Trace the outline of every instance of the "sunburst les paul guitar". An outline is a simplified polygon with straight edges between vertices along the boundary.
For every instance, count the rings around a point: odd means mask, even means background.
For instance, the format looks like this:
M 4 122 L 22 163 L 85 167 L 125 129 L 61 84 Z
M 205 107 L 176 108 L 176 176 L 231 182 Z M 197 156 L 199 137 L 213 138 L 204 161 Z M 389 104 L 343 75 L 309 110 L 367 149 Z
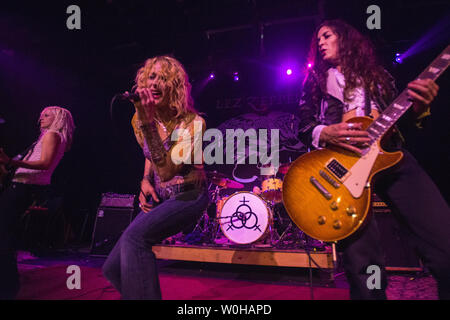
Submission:
M 382 149 L 381 142 L 383 138 L 401 116 L 409 109 L 412 104 L 405 89 L 375 120 L 368 117 L 354 117 L 344 121 L 351 123 L 362 122 L 363 129 L 369 133 L 370 142 L 360 155 L 342 148 L 332 146 L 304 154 L 292 163 L 283 181 L 283 202 L 291 218 L 298 227 L 309 236 L 319 240 L 331 242 L 343 239 L 354 233 L 362 226 L 368 215 L 371 201 L 371 182 L 374 175 L 395 165 L 402 159 L 403 153 L 399 151 L 395 152 L 387 152 Z M 444 50 L 416 79 L 437 79 L 446 69 L 449 65 L 450 59 L 450 45 Z

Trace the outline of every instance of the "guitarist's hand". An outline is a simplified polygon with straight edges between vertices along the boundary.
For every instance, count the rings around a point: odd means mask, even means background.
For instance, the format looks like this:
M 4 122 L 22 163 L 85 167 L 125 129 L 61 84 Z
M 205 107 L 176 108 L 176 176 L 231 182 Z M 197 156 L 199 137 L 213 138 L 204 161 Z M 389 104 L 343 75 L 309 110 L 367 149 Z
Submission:
M 427 110 L 429 106 L 437 95 L 438 93 L 439 87 L 433 80 L 429 79 L 419 79 L 408 83 L 408 90 L 407 92 L 410 99 L 413 103 L 412 107 L 415 113 L 419 115 Z
M 320 140 L 321 145 L 322 143 L 335 145 L 348 150 L 361 154 L 362 150 L 359 148 L 366 146 L 370 141 L 369 135 L 367 131 L 362 131 L 362 123 L 347 123 L 343 122 L 336 124 L 330 125 L 322 129 L 319 140 Z
M 157 195 L 153 187 L 147 179 L 143 179 L 141 183 L 141 191 L 139 197 L 139 202 L 140 202 L 139 206 L 143 211 L 147 213 L 148 212 L 153 208 L 153 204 L 148 202 L 147 203 L 146 197 L 150 195 L 155 202 L 159 202 L 158 196 Z
M 9 163 L 11 159 L 5 154 L 2 148 L 0 148 L 0 164 L 3 164 L 4 165 Z

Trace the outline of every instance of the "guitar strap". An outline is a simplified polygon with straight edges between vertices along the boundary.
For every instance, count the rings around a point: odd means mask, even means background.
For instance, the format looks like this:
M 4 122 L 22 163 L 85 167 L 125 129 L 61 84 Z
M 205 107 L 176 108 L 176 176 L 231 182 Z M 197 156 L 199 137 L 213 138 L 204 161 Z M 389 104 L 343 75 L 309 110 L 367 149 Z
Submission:
M 364 91 L 365 99 L 364 112 L 365 116 L 373 118 L 373 116 L 371 116 L 371 105 L 369 91 L 367 87 L 366 87 Z
M 14 159 L 17 160 L 26 160 L 30 157 L 34 150 L 34 148 L 36 145 L 38 141 L 39 140 L 37 140 L 26 149 L 22 152 L 17 155 Z

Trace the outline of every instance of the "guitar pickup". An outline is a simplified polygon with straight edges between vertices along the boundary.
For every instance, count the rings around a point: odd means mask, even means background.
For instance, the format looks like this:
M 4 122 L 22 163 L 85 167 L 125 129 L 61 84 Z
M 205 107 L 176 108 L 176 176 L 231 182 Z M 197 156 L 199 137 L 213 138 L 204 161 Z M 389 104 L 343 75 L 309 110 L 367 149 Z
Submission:
M 330 200 L 332 197 L 331 193 L 329 193 L 327 189 L 315 178 L 312 175 L 310 178 L 310 181 L 317 190 L 328 200 Z
M 336 181 L 329 175 L 323 170 L 320 170 L 319 173 L 322 178 L 323 178 L 336 189 L 340 187 L 340 184 Z
M 343 181 L 345 180 L 347 175 L 349 175 L 349 172 L 343 165 L 339 163 L 336 159 L 333 158 L 327 162 L 325 166 L 327 170 L 335 176 L 338 180 Z

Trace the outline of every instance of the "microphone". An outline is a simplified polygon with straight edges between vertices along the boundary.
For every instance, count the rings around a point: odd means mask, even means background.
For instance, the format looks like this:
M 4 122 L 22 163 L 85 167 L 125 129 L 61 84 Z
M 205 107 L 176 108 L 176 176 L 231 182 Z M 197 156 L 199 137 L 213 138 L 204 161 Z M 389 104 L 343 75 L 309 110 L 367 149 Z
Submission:
M 127 91 L 127 92 L 115 95 L 119 98 L 123 100 L 140 101 L 140 97 L 139 94 L 135 93 L 131 93 Z

